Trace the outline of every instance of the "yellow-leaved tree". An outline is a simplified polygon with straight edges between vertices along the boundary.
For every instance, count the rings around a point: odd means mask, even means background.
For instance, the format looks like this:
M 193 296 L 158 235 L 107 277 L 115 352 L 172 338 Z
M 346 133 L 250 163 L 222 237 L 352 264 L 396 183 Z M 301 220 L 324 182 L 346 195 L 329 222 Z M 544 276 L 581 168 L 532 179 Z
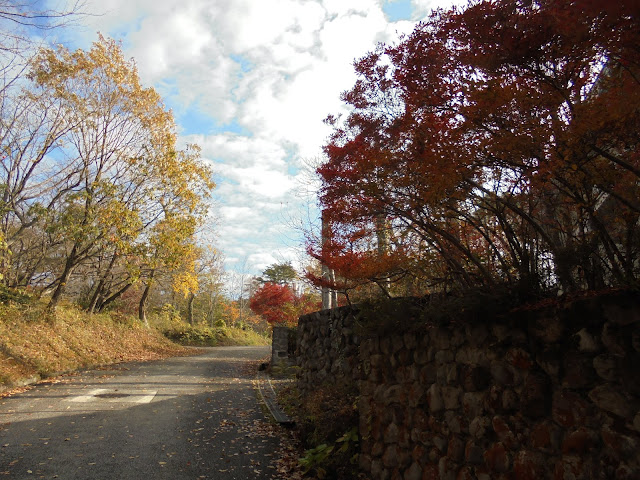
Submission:
M 194 145 L 178 149 L 174 118 L 155 90 L 141 85 L 135 63 L 124 58 L 119 43 L 101 36 L 89 51 L 79 50 L 72 52 L 63 47 L 42 50 L 32 61 L 29 76 L 30 84 L 24 94 L 36 119 L 46 119 L 40 123 L 30 121 L 38 135 L 40 149 L 24 149 L 16 174 L 21 176 L 19 194 L 3 204 L 3 236 L 19 245 L 35 245 L 33 258 L 28 265 L 4 255 L 4 269 L 21 282 L 51 293 L 49 308 L 53 311 L 77 273 L 84 281 L 76 289 L 82 288 L 88 310 L 102 309 L 139 280 L 149 289 L 159 269 L 179 270 L 182 279 L 178 287 L 191 291 L 197 288 L 195 268 L 195 233 L 206 217 L 208 195 L 213 186 L 210 170 L 201 162 L 199 148 Z

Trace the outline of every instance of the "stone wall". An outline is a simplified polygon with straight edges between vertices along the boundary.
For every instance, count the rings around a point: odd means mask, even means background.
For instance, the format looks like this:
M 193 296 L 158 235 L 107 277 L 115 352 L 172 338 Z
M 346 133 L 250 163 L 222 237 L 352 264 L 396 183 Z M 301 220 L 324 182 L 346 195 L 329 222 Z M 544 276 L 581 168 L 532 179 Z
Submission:
M 355 383 L 360 379 L 360 364 L 358 356 L 359 339 L 354 333 L 354 322 L 357 315 L 357 310 L 350 307 L 341 307 L 300 316 L 297 333 L 297 364 L 300 368 L 298 386 L 303 391 L 307 391 L 320 384 L 328 382 L 333 384 L 342 382 Z
M 281 326 L 274 326 L 272 333 L 272 344 L 271 365 L 274 367 L 288 367 L 295 362 L 295 352 L 291 352 L 291 338 L 293 334 L 295 337 L 295 330 L 289 327 Z
M 298 342 L 301 386 L 307 389 L 327 378 L 329 373 L 344 371 L 342 379 L 357 374 L 360 393 L 361 468 L 373 479 L 417 480 L 438 479 L 630 479 L 640 477 L 640 298 L 635 294 L 619 293 L 597 298 L 579 300 L 566 305 L 513 312 L 507 317 L 486 322 L 423 326 L 417 330 L 370 337 L 359 342 L 348 340 L 353 328 L 347 320 L 343 333 L 339 333 L 343 311 L 321 312 L 300 322 L 306 336 Z M 340 354 L 339 344 L 347 348 Z M 358 360 L 352 353 L 358 349 Z

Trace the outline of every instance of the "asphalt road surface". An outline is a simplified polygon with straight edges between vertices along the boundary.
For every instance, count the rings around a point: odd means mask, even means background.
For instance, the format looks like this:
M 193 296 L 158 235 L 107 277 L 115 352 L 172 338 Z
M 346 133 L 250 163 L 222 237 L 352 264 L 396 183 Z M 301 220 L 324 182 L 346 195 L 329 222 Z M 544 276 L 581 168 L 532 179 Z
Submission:
M 156 362 L 123 364 L 64 377 L 57 383 L 40 385 L 26 392 L 0 400 L 0 478 L 18 479 L 147 480 L 214 479 L 218 480 L 271 479 L 274 472 L 273 462 L 279 441 L 264 415 L 254 388 L 255 371 L 247 367 L 248 363 L 268 356 L 268 347 L 215 347 L 198 356 L 173 358 Z

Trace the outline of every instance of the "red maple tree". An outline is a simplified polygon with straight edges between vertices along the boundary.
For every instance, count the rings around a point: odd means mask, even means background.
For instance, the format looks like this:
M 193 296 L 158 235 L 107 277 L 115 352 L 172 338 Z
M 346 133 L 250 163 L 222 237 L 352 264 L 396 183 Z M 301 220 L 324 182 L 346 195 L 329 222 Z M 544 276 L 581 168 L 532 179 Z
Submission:
M 395 46 L 381 46 L 354 64 L 359 80 L 342 98 L 352 110 L 346 119 L 327 118 L 334 131 L 324 150 L 327 160 L 317 171 L 322 181 L 321 200 L 330 240 L 308 247 L 312 254 L 337 272 L 334 288 L 345 289 L 368 282 L 404 285 L 417 282 L 424 289 L 460 288 L 507 283 L 536 290 L 560 287 L 566 291 L 635 283 L 640 275 L 640 146 L 637 135 L 640 125 L 640 16 L 635 2 L 594 0 L 504 0 L 477 2 L 465 9 L 438 10 Z M 315 278 L 319 285 L 328 280 Z
M 259 287 L 251 297 L 249 305 L 251 310 L 258 315 L 259 315 L 271 325 L 283 324 L 288 325 L 295 325 L 300 315 L 319 309 L 319 305 L 313 295 L 305 293 L 300 294 L 296 294 L 289 285 L 285 284 L 281 285 L 270 282 L 266 282 Z

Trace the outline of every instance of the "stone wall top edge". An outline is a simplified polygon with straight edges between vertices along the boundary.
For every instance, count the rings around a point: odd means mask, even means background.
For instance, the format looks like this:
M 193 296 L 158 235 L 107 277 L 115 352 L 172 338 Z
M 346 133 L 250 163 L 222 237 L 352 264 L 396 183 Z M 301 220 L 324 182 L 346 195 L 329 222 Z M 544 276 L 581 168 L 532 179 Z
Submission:
M 359 307 L 356 305 L 348 305 L 329 309 L 325 309 L 313 312 L 303 315 L 299 317 L 299 323 L 309 321 L 316 321 L 333 316 L 345 315 L 357 313 L 359 311 Z
M 640 291 L 627 289 L 613 289 L 608 291 L 598 292 L 585 292 L 571 296 L 567 295 L 554 298 L 549 298 L 533 303 L 527 303 L 510 310 L 506 310 L 497 316 L 492 316 L 489 323 L 526 327 L 529 320 L 538 318 L 542 315 L 553 316 L 566 323 L 574 324 L 580 324 L 586 321 L 591 324 L 602 324 L 610 319 L 609 311 L 613 308 L 618 309 L 640 309 Z M 487 324 L 486 320 L 476 318 L 472 310 L 460 313 L 460 318 L 455 321 L 441 321 L 428 319 L 412 324 L 407 324 L 393 333 L 408 333 L 425 328 L 472 325 L 480 323 Z M 351 305 L 317 311 L 301 316 L 298 323 L 325 321 L 329 319 L 360 312 L 360 305 Z M 399 302 L 403 301 L 427 308 L 431 303 L 428 298 L 412 297 L 399 297 L 391 300 Z M 640 322 L 640 315 L 636 315 L 631 323 Z M 363 337 L 368 336 L 363 331 Z M 592 317 L 589 322 L 587 317 Z

